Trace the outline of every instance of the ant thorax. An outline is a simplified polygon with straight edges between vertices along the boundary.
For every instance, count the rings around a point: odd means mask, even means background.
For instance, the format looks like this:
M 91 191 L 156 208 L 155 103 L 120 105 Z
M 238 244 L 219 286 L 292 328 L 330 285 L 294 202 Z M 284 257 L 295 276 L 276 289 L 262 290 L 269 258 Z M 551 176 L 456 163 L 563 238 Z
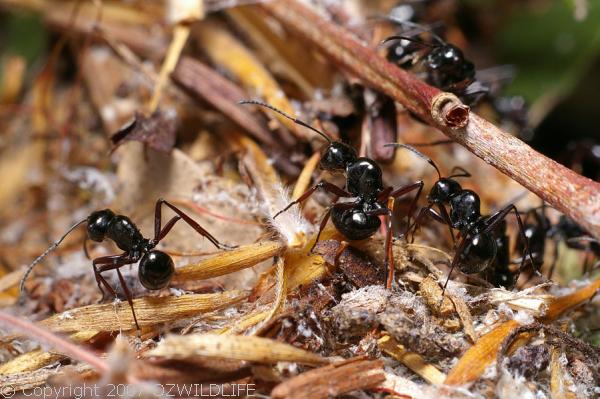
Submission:
M 450 205 L 451 209 L 450 213 L 450 217 L 453 227 L 462 230 L 468 229 L 481 218 L 480 207 L 480 200 L 478 195 L 474 192 L 470 190 L 464 190 L 450 199 Z
M 347 177 L 347 190 L 354 195 L 364 199 L 375 198 L 383 188 L 382 173 L 381 169 L 377 163 L 369 158 L 361 157 L 347 167 L 346 171 Z

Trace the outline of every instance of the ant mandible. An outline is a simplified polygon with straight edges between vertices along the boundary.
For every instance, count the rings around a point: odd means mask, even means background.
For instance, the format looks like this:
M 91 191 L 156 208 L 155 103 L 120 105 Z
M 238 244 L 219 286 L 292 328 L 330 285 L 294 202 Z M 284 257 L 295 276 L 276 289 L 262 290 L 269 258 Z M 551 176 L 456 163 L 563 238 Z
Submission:
M 123 254 L 98 257 L 92 261 L 96 282 L 104 300 L 106 295 L 103 287 L 117 298 L 117 293 L 101 274 L 110 270 L 116 270 L 119 280 L 131 309 L 137 330 L 140 330 L 135 312 L 131 293 L 120 270 L 123 266 L 140 261 L 138 271 L 138 276 L 141 283 L 147 290 L 157 290 L 167 287 L 175 272 L 174 263 L 170 256 L 162 251 L 154 249 L 158 244 L 171 230 L 178 221 L 183 219 L 186 223 L 220 249 L 232 249 L 229 245 L 222 244 L 188 215 L 172 204 L 163 199 L 159 199 L 155 205 L 154 228 L 154 237 L 150 239 L 145 238 L 135 224 L 126 216 L 116 214 L 109 209 L 96 211 L 74 225 L 57 241 L 29 265 L 20 282 L 20 291 L 23 299 L 26 293 L 25 288 L 25 281 L 33 269 L 42 259 L 59 246 L 66 236 L 82 224 L 86 224 L 86 238 L 96 242 L 101 242 L 107 239 L 112 240 L 123 252 Z M 168 207 L 177 214 L 161 227 L 161 216 L 162 204 Z M 87 256 L 87 249 L 84 240 L 84 249 Z
M 323 180 L 310 188 L 297 199 L 293 201 L 275 215 L 274 218 L 286 211 L 294 205 L 302 203 L 318 190 L 322 189 L 338 197 L 328 209 L 322 219 L 313 249 L 330 217 L 334 225 L 343 236 L 350 241 L 364 240 L 370 237 L 380 228 L 381 222 L 378 216 L 387 215 L 387 229 L 385 243 L 384 265 L 387 272 L 386 288 L 391 288 L 394 277 L 394 269 L 392 247 L 392 217 L 394 200 L 417 189 L 417 197 L 424 186 L 423 180 L 395 190 L 391 187 L 384 188 L 381 167 L 373 160 L 366 157 L 359 157 L 354 148 L 339 141 L 334 141 L 324 133 L 304 122 L 291 116 L 268 104 L 253 100 L 240 101 L 240 104 L 252 104 L 262 106 L 272 110 L 291 120 L 298 125 L 305 127 L 317 133 L 327 141 L 328 145 L 322 153 L 319 165 L 321 169 L 331 172 L 344 173 L 346 178 L 345 189 Z M 339 198 L 357 198 L 354 202 L 337 203 Z M 412 206 L 409 212 L 409 219 L 413 212 Z
M 491 215 L 482 216 L 480 210 L 480 198 L 474 191 L 462 188 L 460 184 L 453 178 L 471 176 L 461 167 L 463 173 L 444 178 L 436 164 L 431 159 L 414 148 L 405 144 L 394 143 L 385 145 L 407 149 L 426 161 L 435 168 L 438 175 L 438 179 L 428 194 L 429 204 L 420 211 L 414 223 L 414 231 L 418 228 L 422 218 L 427 214 L 437 221 L 448 225 L 454 242 L 453 228 L 460 232 L 461 240 L 456 249 L 448 277 L 443 287 L 444 292 L 453 270 L 457 265 L 459 270 L 466 274 L 472 274 L 479 273 L 493 266 L 498 253 L 497 231 L 500 230 L 500 234 L 505 235 L 505 231 L 502 231 L 502 225 L 507 215 L 513 210 L 518 223 L 521 239 L 532 264 L 535 265 L 533 259 L 520 215 L 515 205 L 510 204 Z M 516 281 L 524 266 L 525 258 L 523 255 L 518 273 L 512 280 Z M 438 206 L 441 214 L 437 214 L 432 208 L 434 204 Z M 446 211 L 445 205 L 450 205 L 450 212 Z M 508 264 L 500 266 L 508 270 Z M 502 249 L 508 248 L 506 244 Z

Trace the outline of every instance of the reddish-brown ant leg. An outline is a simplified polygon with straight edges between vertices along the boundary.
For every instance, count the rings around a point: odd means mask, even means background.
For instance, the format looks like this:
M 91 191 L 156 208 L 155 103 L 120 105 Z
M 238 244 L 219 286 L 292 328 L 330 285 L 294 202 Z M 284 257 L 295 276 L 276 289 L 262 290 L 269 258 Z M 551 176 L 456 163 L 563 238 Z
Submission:
M 95 271 L 97 276 L 105 286 L 115 297 L 117 296 L 116 292 L 104 278 L 101 274 L 103 272 L 116 269 L 120 282 L 127 300 L 130 306 L 137 330 L 140 331 L 140 329 L 133 304 L 133 301 L 131 293 L 119 269 L 123 266 L 135 262 L 135 260 L 130 258 L 125 254 L 121 255 L 107 256 L 95 259 L 94 264 Z
M 340 197 L 348 198 L 353 196 L 352 194 L 344 190 L 333 184 L 326 181 L 321 181 L 314 186 L 310 188 L 305 192 L 297 199 L 291 202 L 283 209 L 275 214 L 273 218 L 277 217 L 282 213 L 286 211 L 296 204 L 299 204 L 305 201 L 317 191 L 317 190 L 322 189 L 329 193 L 336 195 Z
M 515 205 L 513 204 L 509 204 L 504 208 L 491 216 L 486 220 L 486 227 L 483 231 L 483 233 L 487 233 L 493 231 L 497 224 L 501 222 L 507 216 L 510 211 L 514 211 L 515 216 L 519 227 L 519 232 L 521 236 L 522 241 L 524 245 L 524 254 L 528 255 L 533 268 L 535 267 L 533 257 L 529 248 L 529 241 L 526 235 L 523 223 L 519 213 Z M 517 275 L 515 281 L 517 280 L 520 274 L 524 267 L 526 255 L 521 258 L 521 264 Z
M 319 230 L 316 238 L 310 250 L 311 254 L 312 253 L 320 238 L 322 232 L 327 224 L 331 214 L 333 207 L 335 207 L 338 209 L 351 209 L 356 205 L 353 203 L 336 203 L 331 206 L 327 210 L 320 223 Z
M 160 235 L 161 227 L 161 208 L 163 204 L 170 208 L 172 210 L 186 222 L 186 223 L 200 234 L 208 239 L 215 246 L 220 249 L 232 249 L 227 245 L 221 243 L 213 236 L 188 215 L 172 204 L 167 201 L 163 199 L 159 199 L 156 203 L 155 208 L 155 236 Z

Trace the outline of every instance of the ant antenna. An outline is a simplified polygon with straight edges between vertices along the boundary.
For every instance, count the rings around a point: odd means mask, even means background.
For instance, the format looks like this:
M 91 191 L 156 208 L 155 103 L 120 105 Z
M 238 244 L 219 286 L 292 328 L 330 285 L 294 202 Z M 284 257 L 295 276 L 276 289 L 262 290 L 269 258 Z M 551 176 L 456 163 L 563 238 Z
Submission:
M 395 35 L 388 37 L 381 42 L 379 46 L 382 46 L 386 44 L 391 41 L 400 40 L 405 40 L 419 44 L 423 46 L 433 48 L 438 46 L 426 43 L 421 40 L 412 38 L 407 36 L 398 35 Z
M 417 23 L 409 21 L 404 20 L 400 20 L 391 16 L 388 16 L 389 20 L 396 23 L 410 27 L 410 28 L 418 30 L 422 32 L 426 32 L 432 35 L 433 38 L 437 40 L 440 44 L 441 45 L 445 45 L 446 43 L 441 37 L 434 33 L 432 29 L 434 28 L 433 26 L 428 29 Z
M 291 120 L 295 123 L 299 125 L 307 128 L 315 132 L 324 138 L 330 143 L 334 142 L 331 138 L 321 131 L 313 127 L 307 123 L 303 121 L 293 117 L 282 111 L 269 104 L 256 100 L 242 100 L 237 103 L 242 105 L 249 104 L 257 105 L 265 107 Z
M 441 173 L 439 169 L 432 159 L 428 157 L 410 145 L 398 143 L 387 143 L 389 144 L 384 144 L 384 147 L 394 147 L 398 148 L 398 147 L 407 149 L 414 153 L 414 154 L 427 161 L 430 165 L 434 167 L 438 175 L 438 179 L 442 179 Z
M 22 299 L 26 293 L 25 290 L 25 282 L 35 266 L 40 262 L 51 252 L 57 248 L 65 238 L 68 235 L 80 225 L 86 222 L 87 218 L 78 222 L 68 229 L 66 233 L 58 240 L 55 242 L 31 263 L 28 267 L 20 281 L 20 294 Z

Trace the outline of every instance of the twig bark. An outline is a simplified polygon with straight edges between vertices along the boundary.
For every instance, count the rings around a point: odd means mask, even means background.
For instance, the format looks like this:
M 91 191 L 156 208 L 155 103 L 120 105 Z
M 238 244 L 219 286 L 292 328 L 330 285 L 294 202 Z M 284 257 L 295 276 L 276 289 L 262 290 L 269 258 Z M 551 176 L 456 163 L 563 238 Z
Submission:
M 273 399 L 317 399 L 335 397 L 355 390 L 372 388 L 383 382 L 385 378 L 383 371 L 383 362 L 379 360 L 375 361 L 354 358 L 340 363 L 322 367 L 300 374 L 281 383 L 275 387 L 271 393 Z
M 380 57 L 371 49 L 362 44 L 343 28 L 328 21 L 296 0 L 280 0 L 264 4 L 260 6 L 291 31 L 302 36 L 329 58 L 364 81 L 369 86 L 386 94 L 466 148 L 482 159 L 535 193 L 552 206 L 569 216 L 585 228 L 594 236 L 600 239 L 600 184 L 578 174 L 537 152 L 520 140 L 473 113 L 456 98 L 428 85 Z

